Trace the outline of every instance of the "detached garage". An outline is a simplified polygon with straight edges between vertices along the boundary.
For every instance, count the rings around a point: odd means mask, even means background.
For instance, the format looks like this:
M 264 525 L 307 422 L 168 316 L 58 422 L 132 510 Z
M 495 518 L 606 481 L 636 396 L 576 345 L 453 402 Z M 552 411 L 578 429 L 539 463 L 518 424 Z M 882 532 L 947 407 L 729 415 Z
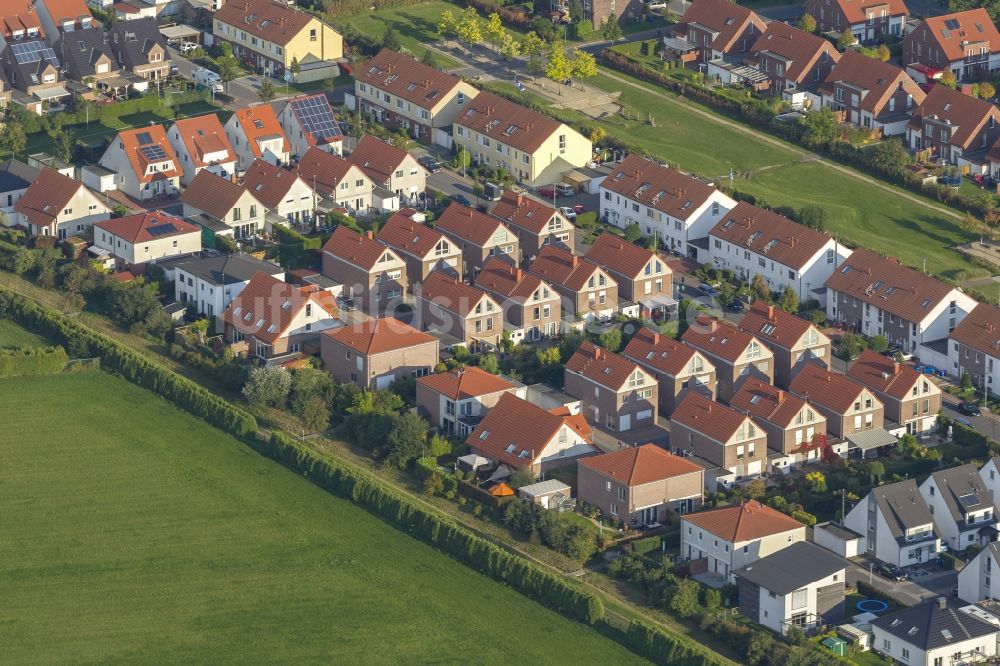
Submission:
M 865 537 L 837 523 L 831 522 L 814 525 L 813 532 L 813 541 L 818 545 L 845 558 L 857 557 L 865 551 Z

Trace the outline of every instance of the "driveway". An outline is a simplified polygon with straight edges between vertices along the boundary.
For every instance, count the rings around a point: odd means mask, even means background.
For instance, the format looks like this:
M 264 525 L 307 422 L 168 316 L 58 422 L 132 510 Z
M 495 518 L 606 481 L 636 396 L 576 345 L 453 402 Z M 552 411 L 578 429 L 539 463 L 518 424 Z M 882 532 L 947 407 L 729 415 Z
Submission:
M 862 560 L 858 563 L 852 560 L 847 562 L 847 583 L 854 585 L 861 582 L 872 585 L 874 588 L 906 605 L 914 605 L 924 600 L 941 596 L 951 596 L 952 590 L 957 584 L 957 571 L 934 571 L 933 562 L 921 567 L 907 567 L 906 571 L 910 574 L 911 580 L 896 582 L 888 580 L 871 571 L 870 567 L 875 560 Z

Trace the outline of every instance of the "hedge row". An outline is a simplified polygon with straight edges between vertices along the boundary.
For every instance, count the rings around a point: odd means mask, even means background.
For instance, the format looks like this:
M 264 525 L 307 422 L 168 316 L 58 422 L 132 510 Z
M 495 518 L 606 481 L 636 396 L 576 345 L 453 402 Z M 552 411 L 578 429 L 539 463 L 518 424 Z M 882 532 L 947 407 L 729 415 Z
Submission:
M 69 359 L 63 347 L 54 347 L 30 347 L 0 350 L 0 377 L 31 376 L 56 374 L 61 372 L 65 367 Z
M 638 620 L 631 620 L 626 633 L 626 643 L 632 650 L 656 663 L 672 666 L 721 666 L 727 663 L 706 649 L 690 641 L 672 635 Z
M 485 490 L 463 480 L 458 482 L 458 493 L 468 498 L 482 503 L 493 508 L 498 508 L 516 499 L 515 496 L 498 497 L 491 494 Z
M 604 618 L 604 607 L 600 598 L 560 577 L 545 571 L 474 534 L 470 531 L 425 509 L 366 472 L 349 468 L 334 460 L 325 458 L 280 433 L 274 433 L 269 440 L 255 442 L 254 446 L 262 453 L 310 479 L 314 483 L 327 490 L 350 500 L 410 535 L 439 549 L 459 561 L 570 618 L 593 625 Z
M 195 383 L 148 359 L 125 346 L 27 298 L 0 287 L 0 312 L 31 331 L 38 331 L 65 344 L 72 340 L 76 349 L 85 350 L 86 356 L 102 358 L 102 367 L 115 371 L 133 383 L 157 393 L 182 409 L 237 437 L 245 437 L 256 433 L 257 425 L 253 416 Z
M 635 553 L 640 554 L 645 554 L 662 548 L 662 536 L 653 536 L 635 540 L 631 542 L 632 547 Z

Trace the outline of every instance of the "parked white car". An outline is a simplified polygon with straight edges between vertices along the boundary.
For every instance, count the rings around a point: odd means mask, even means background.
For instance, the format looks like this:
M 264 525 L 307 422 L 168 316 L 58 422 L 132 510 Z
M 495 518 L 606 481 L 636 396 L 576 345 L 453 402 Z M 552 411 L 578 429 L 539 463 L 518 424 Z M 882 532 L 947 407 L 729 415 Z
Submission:
M 557 210 L 569 221 L 572 222 L 576 220 L 577 214 L 572 208 L 566 207 L 561 207 Z
M 177 48 L 182 54 L 186 55 L 190 53 L 199 48 L 199 45 L 195 43 L 187 41 L 182 41 Z

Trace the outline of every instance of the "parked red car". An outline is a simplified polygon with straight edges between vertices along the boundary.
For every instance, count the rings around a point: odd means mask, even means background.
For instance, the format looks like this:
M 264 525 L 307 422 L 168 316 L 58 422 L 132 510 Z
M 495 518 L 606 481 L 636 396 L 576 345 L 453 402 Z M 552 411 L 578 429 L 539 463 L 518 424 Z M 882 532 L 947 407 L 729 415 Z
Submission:
M 556 198 L 557 194 L 554 185 L 546 185 L 538 188 L 537 193 L 541 196 L 547 199 L 552 199 Z

